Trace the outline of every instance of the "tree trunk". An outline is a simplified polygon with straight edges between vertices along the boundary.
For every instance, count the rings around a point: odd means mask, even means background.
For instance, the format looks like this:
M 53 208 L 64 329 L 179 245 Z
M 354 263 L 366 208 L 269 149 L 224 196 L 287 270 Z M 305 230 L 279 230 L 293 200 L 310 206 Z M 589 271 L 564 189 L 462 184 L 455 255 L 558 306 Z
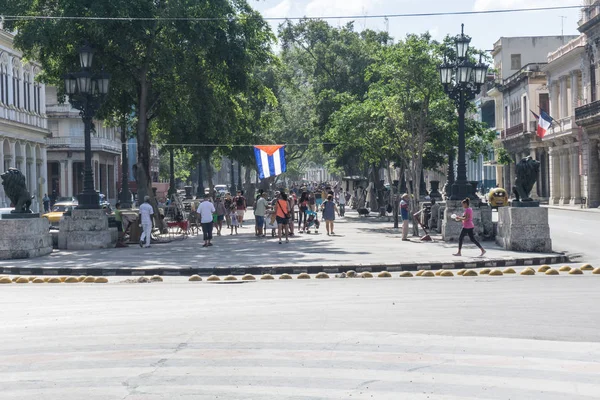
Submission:
M 138 159 L 136 165 L 136 175 L 138 204 L 142 204 L 146 195 L 150 197 L 150 203 L 153 207 L 154 213 L 154 221 L 155 225 L 161 232 L 165 231 L 164 221 L 160 217 L 157 200 L 155 198 L 152 188 L 152 183 L 150 171 L 150 139 L 148 133 L 148 105 L 149 85 L 147 81 L 147 74 L 145 70 L 140 74 L 140 88 L 138 102 L 139 106 L 138 111 L 137 139 L 138 145 Z
M 251 181 L 251 169 L 247 167 L 246 166 L 244 173 L 244 184 L 243 186 L 246 199 L 249 206 L 254 206 L 255 192 L 256 191 L 254 186 Z
M 237 190 L 243 190 L 242 175 L 242 166 L 240 162 L 238 160 L 237 171 L 238 175 Z
M 206 167 L 207 179 L 209 188 L 209 192 L 211 196 L 215 196 L 214 189 L 214 185 L 213 178 L 214 170 L 211 161 L 211 156 L 209 155 L 206 160 Z

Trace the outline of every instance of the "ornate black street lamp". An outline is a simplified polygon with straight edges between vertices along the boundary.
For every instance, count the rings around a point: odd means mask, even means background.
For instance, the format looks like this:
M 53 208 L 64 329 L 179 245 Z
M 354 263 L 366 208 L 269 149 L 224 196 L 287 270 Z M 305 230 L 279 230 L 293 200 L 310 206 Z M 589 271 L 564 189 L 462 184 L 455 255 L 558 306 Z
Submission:
M 86 45 L 79 49 L 81 71 L 65 75 L 65 91 L 69 98 L 69 103 L 76 109 L 80 110 L 80 115 L 84 123 L 84 171 L 83 192 L 78 195 L 78 209 L 100 209 L 99 196 L 94 187 L 94 183 L 92 166 L 91 135 L 92 121 L 95 114 L 106 98 L 109 88 L 110 75 L 104 72 L 98 73 L 93 73 L 91 69 L 94 53 L 94 49 Z
M 445 57 L 444 62 L 439 68 L 440 76 L 445 91 L 455 103 L 458 111 L 459 124 L 458 129 L 459 134 L 457 176 L 455 181 L 452 185 L 450 200 L 461 200 L 472 195 L 472 185 L 467 181 L 466 160 L 465 129 L 465 115 L 468 104 L 481 91 L 481 87 L 485 82 L 489 66 L 483 63 L 480 55 L 479 63 L 475 64 L 469 60 L 469 45 L 472 39 L 464 34 L 464 24 L 462 24 L 461 34 L 454 39 L 456 52 L 455 59 L 450 60 Z

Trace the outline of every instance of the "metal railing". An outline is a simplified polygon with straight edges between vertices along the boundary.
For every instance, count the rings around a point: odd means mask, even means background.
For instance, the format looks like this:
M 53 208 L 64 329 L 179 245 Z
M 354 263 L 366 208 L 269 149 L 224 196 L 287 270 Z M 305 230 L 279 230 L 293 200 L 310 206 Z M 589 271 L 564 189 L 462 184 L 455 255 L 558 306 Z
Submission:
M 579 124 L 584 121 L 593 117 L 600 117 L 600 100 L 590 103 L 586 104 L 575 109 L 575 121 Z
M 524 125 L 525 124 L 521 123 L 502 131 L 502 139 L 517 135 L 524 132 Z
M 47 139 L 47 148 L 66 148 L 76 150 L 84 150 L 84 137 L 55 137 Z M 92 137 L 91 142 L 92 151 L 104 151 L 121 154 L 121 142 L 104 138 Z

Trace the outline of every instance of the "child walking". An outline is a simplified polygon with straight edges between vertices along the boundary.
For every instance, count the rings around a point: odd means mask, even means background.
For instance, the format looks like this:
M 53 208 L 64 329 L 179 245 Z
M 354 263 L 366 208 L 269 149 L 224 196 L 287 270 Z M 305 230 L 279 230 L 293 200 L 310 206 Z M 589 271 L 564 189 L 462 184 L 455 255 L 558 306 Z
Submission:
M 463 227 L 459 239 L 459 244 L 458 253 L 454 254 L 454 256 L 461 256 L 461 253 L 464 237 L 468 235 L 470 239 L 481 251 L 481 256 L 485 255 L 486 252 L 478 241 L 475 239 L 474 234 L 473 211 L 470 207 L 470 200 L 471 199 L 467 198 L 462 201 L 462 206 L 464 210 L 464 213 L 462 217 L 457 217 L 455 221 L 462 221 Z
M 235 204 L 233 204 L 230 209 L 230 214 L 229 212 L 230 220 L 230 227 L 231 231 L 230 235 L 234 235 L 233 234 L 235 228 L 235 233 L 237 236 L 238 232 L 238 227 L 239 225 L 237 212 L 237 208 Z

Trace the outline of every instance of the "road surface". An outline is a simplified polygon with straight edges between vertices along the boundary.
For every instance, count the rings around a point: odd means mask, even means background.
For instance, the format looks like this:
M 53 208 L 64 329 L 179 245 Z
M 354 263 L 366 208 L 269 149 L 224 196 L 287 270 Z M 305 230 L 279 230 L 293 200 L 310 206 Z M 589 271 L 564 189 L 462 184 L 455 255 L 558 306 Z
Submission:
M 545 399 L 560 400 L 598 399 L 600 395 L 600 276 L 587 274 L 583 276 L 526 276 L 378 279 L 281 280 L 231 284 L 191 283 L 182 278 L 166 277 L 164 283 L 138 284 L 115 283 L 115 277 L 110 284 L 5 285 L 0 288 L 1 323 L 0 328 L 0 390 L 2 400 L 100 400 L 247 399 L 258 400 L 377 399 Z

